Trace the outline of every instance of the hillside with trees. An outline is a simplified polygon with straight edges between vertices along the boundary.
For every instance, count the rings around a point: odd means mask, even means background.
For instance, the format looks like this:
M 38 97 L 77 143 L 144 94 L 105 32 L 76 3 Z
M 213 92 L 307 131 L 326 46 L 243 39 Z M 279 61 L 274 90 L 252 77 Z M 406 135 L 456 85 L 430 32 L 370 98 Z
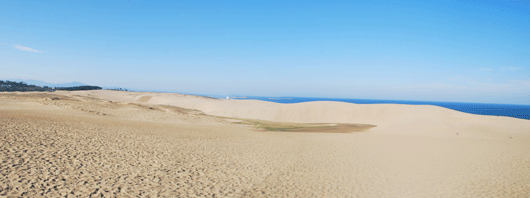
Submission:
M 69 91 L 84 90 L 101 90 L 102 88 L 98 86 L 85 86 L 63 87 L 53 87 L 43 86 L 29 85 L 24 82 L 22 82 L 4 81 L 0 80 L 0 92 L 10 92 L 19 91 L 23 92 L 32 91 L 49 91 L 51 92 L 57 90 L 65 90 Z
M 73 87 L 55 87 L 55 90 L 65 90 L 69 91 L 84 90 L 101 90 L 102 88 L 98 86 L 75 86 Z

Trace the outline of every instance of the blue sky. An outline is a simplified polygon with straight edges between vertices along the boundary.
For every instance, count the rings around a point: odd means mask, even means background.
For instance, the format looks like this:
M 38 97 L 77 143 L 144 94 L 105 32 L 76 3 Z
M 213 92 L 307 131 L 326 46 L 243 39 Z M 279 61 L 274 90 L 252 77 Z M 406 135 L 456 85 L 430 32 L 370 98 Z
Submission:
M 100 86 L 110 86 L 201 94 L 224 95 L 283 96 L 410 100 L 530 104 L 530 0 L 468 1 L 459 0 L 437 1 L 409 1 L 401 0 L 360 2 L 350 1 L 192 1 L 188 2 L 119 0 L 115 1 L 0 1 L 0 79 L 33 79 L 56 83 L 77 81 Z

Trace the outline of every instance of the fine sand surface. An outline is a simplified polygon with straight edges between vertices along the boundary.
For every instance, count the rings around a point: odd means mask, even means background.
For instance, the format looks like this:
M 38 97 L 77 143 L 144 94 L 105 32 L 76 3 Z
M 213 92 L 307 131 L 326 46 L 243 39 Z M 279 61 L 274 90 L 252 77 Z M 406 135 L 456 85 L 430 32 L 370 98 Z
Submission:
M 0 93 L 0 196 L 25 197 L 93 196 L 102 197 L 307 197 L 530 197 L 530 121 L 515 118 L 473 115 L 427 105 L 365 105 L 334 102 L 315 102 L 292 104 L 280 104 L 251 100 L 222 100 L 188 95 L 161 93 L 140 93 L 109 91 L 53 92 L 49 93 Z M 267 131 L 246 122 L 292 129 L 296 132 Z M 327 127 L 336 127 L 337 132 Z

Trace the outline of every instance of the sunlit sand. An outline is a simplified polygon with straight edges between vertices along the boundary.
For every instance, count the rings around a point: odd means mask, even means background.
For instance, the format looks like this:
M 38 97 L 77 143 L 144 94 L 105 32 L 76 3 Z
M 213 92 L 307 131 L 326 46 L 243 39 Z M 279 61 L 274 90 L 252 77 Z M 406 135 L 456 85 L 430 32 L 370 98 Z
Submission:
M 293 104 L 281 104 L 251 100 L 228 100 L 167 93 L 143 93 L 108 91 L 52 92 L 48 93 L 0 93 L 0 196 L 52 197 L 67 196 L 119 196 L 176 197 L 197 196 L 212 197 L 530 197 L 530 121 L 506 117 L 473 115 L 434 106 L 422 105 L 372 104 L 366 105 L 335 102 L 313 102 Z

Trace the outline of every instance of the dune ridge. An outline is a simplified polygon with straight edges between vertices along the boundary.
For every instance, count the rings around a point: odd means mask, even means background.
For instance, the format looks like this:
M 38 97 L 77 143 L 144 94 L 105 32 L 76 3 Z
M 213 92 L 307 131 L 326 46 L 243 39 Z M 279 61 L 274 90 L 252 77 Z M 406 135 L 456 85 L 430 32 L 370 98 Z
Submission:
M 196 109 L 210 115 L 227 117 L 255 119 L 282 122 L 307 123 L 348 123 L 377 125 L 371 131 L 378 133 L 386 133 L 406 135 L 426 135 L 450 137 L 456 134 L 472 137 L 495 137 L 528 136 L 527 130 L 530 126 L 530 121 L 516 118 L 478 115 L 465 113 L 432 105 L 377 104 L 356 104 L 341 102 L 321 101 L 290 104 L 284 104 L 254 100 L 226 100 L 170 93 L 144 93 L 105 91 L 87 91 L 83 92 L 75 92 L 75 94 L 109 100 L 134 103 L 164 105 L 170 105 L 192 109 Z M 62 92 L 59 94 L 71 95 L 71 93 Z M 144 99 L 149 96 L 149 100 Z

